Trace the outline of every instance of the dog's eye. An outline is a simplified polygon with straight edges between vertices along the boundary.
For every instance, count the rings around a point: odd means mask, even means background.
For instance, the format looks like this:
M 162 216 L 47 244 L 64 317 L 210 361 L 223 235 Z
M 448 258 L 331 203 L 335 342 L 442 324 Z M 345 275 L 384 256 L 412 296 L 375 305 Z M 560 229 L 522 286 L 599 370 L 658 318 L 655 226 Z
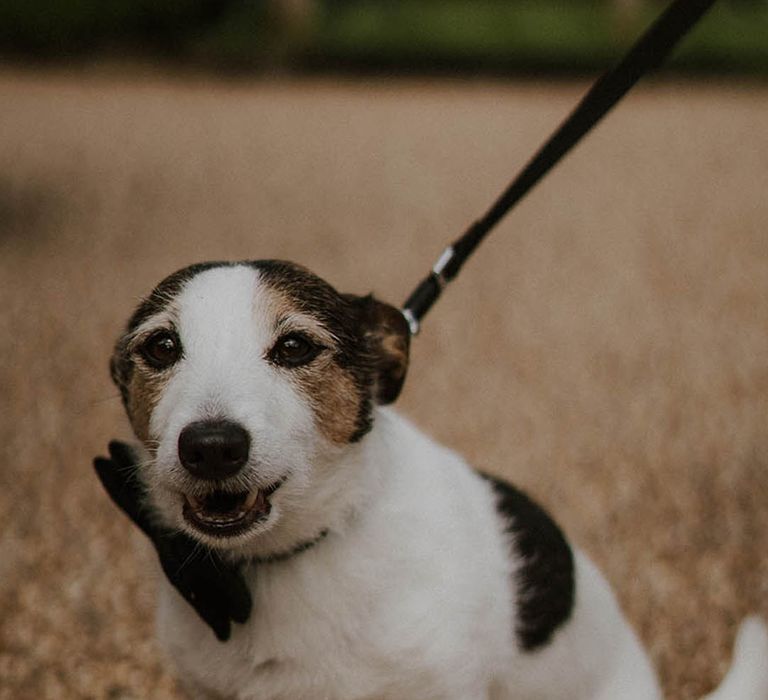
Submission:
M 323 348 L 315 344 L 305 336 L 297 333 L 290 333 L 280 338 L 277 342 L 270 354 L 272 361 L 277 364 L 289 367 L 296 367 L 307 364 L 313 360 L 321 351 Z
M 150 365 L 157 369 L 163 369 L 169 367 L 177 361 L 181 353 L 181 346 L 177 335 L 170 331 L 162 330 L 154 333 L 143 343 L 140 349 L 141 354 Z

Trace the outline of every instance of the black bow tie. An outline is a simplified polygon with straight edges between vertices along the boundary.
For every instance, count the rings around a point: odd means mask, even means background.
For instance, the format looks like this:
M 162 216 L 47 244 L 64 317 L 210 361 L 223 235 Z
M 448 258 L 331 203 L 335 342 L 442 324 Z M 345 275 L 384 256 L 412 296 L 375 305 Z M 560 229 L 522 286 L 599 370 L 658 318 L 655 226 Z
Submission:
M 231 622 L 244 623 L 250 616 L 252 604 L 251 597 L 241 572 L 242 565 L 224 560 L 218 553 L 203 546 L 183 533 L 165 529 L 152 520 L 146 506 L 146 494 L 137 473 L 138 458 L 129 445 L 113 440 L 109 445 L 110 458 L 98 457 L 94 460 L 94 466 L 101 482 L 112 499 L 149 538 L 156 549 L 163 571 L 170 582 L 211 628 L 218 639 L 223 642 L 229 639 L 231 634 Z

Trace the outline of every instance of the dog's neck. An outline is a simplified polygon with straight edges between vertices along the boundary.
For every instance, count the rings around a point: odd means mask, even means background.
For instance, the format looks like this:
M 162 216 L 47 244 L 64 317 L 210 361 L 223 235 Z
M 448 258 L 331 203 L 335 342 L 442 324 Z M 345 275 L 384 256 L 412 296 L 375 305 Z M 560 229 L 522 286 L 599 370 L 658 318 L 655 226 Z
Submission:
M 264 557 L 252 557 L 247 563 L 258 565 L 271 564 L 283 562 L 301 554 L 306 551 L 313 548 L 322 542 L 330 533 L 329 529 L 324 529 L 314 538 L 294 545 L 290 550 L 272 553 Z

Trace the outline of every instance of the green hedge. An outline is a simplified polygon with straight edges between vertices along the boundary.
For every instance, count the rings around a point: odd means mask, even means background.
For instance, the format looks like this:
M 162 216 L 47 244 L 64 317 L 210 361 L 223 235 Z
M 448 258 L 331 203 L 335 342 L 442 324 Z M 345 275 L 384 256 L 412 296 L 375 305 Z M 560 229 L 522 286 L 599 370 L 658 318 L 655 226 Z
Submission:
M 146 55 L 196 64 L 259 69 L 276 63 L 301 70 L 497 72 L 593 71 L 609 64 L 664 6 L 648 0 L 631 16 L 617 16 L 615 2 L 589 0 L 316 0 L 304 22 L 289 21 L 278 12 L 279 0 L 100 0 L 1 0 L 0 5 L 0 52 L 16 56 L 53 59 L 79 57 L 92 58 L 111 53 Z M 768 75 L 768 0 L 721 0 L 676 55 L 672 65 L 679 69 Z

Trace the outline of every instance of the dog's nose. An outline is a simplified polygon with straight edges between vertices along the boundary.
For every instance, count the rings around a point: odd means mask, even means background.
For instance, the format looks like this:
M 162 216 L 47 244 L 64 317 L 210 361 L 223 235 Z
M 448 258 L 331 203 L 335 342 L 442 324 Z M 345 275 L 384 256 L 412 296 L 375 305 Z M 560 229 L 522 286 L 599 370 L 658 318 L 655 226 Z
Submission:
M 240 425 L 230 421 L 218 420 L 216 421 L 198 421 L 190 424 L 181 431 L 178 442 L 178 454 L 182 464 L 194 477 L 210 480 L 219 480 L 235 475 L 246 463 L 249 455 L 250 439 L 248 432 Z

